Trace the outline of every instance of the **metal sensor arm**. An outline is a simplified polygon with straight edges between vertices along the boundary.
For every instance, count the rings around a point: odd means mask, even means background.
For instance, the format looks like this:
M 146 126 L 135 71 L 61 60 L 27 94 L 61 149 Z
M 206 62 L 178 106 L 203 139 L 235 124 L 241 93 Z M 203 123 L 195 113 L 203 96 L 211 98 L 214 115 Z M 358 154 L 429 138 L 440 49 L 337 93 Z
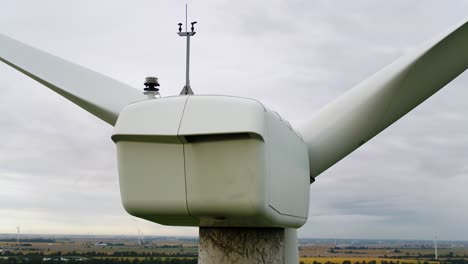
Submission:
M 137 90 L 127 85 L 88 69 L 22 43 L 0 34 L 0 60 L 56 92 L 107 123 L 114 125 L 121 110 L 130 103 L 145 100 L 144 95 Z
M 413 109 L 462 73 L 468 68 L 468 23 L 465 19 L 465 22 L 414 52 L 399 59 L 347 92 L 337 99 L 326 106 L 305 125 L 300 130 L 308 146 L 311 176 L 315 177 L 349 154 Z

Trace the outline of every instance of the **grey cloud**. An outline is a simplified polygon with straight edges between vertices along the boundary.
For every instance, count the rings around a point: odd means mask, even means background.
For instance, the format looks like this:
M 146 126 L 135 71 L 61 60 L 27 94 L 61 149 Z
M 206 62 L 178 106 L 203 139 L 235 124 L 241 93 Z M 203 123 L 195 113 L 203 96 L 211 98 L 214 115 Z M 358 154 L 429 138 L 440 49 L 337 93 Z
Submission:
M 468 7 L 467 1 L 451 1 L 450 5 L 443 1 L 333 1 L 276 0 L 272 1 L 218 1 L 190 2 L 190 18 L 198 20 L 196 37 L 192 43 L 192 84 L 196 93 L 211 93 L 253 97 L 260 100 L 296 125 L 305 121 L 328 102 L 411 49 L 443 32 L 464 18 Z M 466 101 L 468 76 L 464 74 L 400 121 L 320 176 L 311 187 L 310 216 L 308 222 L 299 232 L 300 236 L 329 237 L 427 238 L 436 230 L 442 239 L 468 239 L 468 231 L 459 224 L 468 221 L 468 204 L 465 187 L 468 183 L 468 123 Z M 196 235 L 196 228 L 165 227 L 133 218 L 124 211 L 120 203 L 114 146 L 110 138 L 113 129 L 57 95 L 6 66 L 0 64 L 0 186 L 7 191 L 0 192 L 0 232 L 13 232 L 17 224 L 32 232 L 65 233 L 136 233 L 139 225 L 146 234 Z M 184 82 L 184 42 L 175 34 L 178 22 L 183 20 L 185 1 L 140 1 L 136 4 L 120 1 L 93 1 L 67 2 L 48 0 L 44 1 L 6 2 L 0 11 L 0 32 L 140 88 L 144 77 L 155 74 L 160 77 L 163 95 L 178 94 Z

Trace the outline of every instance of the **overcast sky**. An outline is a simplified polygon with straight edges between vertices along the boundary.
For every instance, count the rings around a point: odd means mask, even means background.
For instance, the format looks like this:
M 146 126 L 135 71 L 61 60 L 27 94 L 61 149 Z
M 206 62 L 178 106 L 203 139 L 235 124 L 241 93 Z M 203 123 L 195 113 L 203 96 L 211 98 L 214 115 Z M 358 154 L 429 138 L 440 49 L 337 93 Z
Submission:
M 211 0 L 207 1 L 190 1 L 189 20 L 198 20 L 197 33 L 192 42 L 192 87 L 196 94 L 224 94 L 256 98 L 298 126 L 327 103 L 408 51 L 468 17 L 468 1 L 431 1 L 427 0 L 367 1 L 290 0 L 250 1 Z M 299 237 L 431 239 L 436 231 L 440 239 L 455 240 L 468 238 L 468 74 L 465 73 L 398 122 L 320 176 L 311 188 L 309 221 L 299 230 Z M 24 233 L 107 234 L 137 234 L 139 228 L 146 235 L 197 235 L 197 228 L 163 226 L 132 217 L 124 211 L 120 199 L 114 143 L 110 139 L 112 127 L 6 65 L 0 64 L 0 233 L 14 233 L 18 224 Z M 185 41 L 177 36 L 177 23 L 183 21 L 185 1 L 90 1 L 2 1 L 0 11 L 0 33 L 11 37 L 92 69 L 141 89 L 146 75 L 157 75 L 160 79 L 163 96 L 178 94 L 184 83 Z

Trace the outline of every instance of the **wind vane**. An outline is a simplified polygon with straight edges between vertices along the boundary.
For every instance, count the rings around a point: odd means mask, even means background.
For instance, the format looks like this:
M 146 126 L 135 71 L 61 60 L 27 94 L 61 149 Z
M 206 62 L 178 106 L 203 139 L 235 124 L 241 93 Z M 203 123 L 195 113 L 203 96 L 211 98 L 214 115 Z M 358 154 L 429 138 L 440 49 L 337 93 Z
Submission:
M 191 31 L 189 32 L 187 28 L 187 3 L 186 6 L 185 27 L 185 32 L 182 32 L 182 23 L 178 23 L 179 27 L 178 31 L 179 29 L 178 35 L 182 37 L 186 37 L 187 41 L 186 50 L 186 81 L 185 85 L 180 94 L 181 95 L 194 95 L 193 91 L 190 86 L 189 72 L 190 54 L 190 37 L 196 34 L 194 30 L 194 25 L 198 22 L 196 21 L 191 22 Z

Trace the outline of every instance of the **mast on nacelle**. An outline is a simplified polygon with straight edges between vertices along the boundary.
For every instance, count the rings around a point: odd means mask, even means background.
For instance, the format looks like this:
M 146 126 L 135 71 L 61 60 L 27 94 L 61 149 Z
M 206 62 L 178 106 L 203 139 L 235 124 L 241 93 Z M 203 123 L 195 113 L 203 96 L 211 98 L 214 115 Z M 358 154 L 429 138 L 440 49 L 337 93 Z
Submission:
M 178 35 L 182 37 L 186 37 L 187 42 L 186 49 L 186 82 L 180 94 L 181 95 L 194 95 L 193 91 L 190 86 L 189 72 L 190 56 L 190 37 L 194 35 L 195 35 L 194 26 L 197 22 L 198 21 L 195 21 L 191 22 L 191 31 L 189 32 L 187 28 L 187 5 L 186 3 L 186 7 L 185 28 L 185 32 L 182 32 L 182 23 L 179 23 L 179 29 Z

